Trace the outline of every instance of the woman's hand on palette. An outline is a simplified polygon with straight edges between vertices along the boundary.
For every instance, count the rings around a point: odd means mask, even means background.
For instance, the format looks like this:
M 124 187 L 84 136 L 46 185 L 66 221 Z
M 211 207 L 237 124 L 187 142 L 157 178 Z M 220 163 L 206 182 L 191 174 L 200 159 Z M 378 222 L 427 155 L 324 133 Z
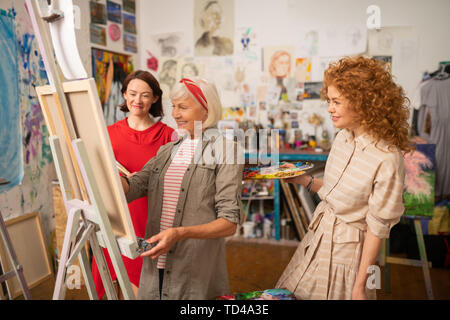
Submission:
M 311 176 L 307 175 L 302 175 L 291 178 L 284 178 L 283 180 L 288 183 L 294 184 L 298 184 L 302 185 L 306 187 L 309 183 L 311 178 Z M 284 163 L 284 164 L 279 167 L 282 168 L 296 168 L 294 167 L 296 166 L 291 163 Z
M 152 237 L 146 241 L 149 243 L 157 243 L 157 245 L 150 250 L 146 251 L 140 255 L 143 257 L 148 257 L 152 259 L 156 259 L 160 256 L 167 253 L 171 248 L 181 237 L 180 233 L 179 233 L 178 229 L 174 228 L 169 228 Z

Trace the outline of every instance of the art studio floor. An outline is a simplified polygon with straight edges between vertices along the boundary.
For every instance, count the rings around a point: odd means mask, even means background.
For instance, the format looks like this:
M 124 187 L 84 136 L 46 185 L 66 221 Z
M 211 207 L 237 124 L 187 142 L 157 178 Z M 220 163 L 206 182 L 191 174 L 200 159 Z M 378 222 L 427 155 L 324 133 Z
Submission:
M 235 293 L 242 293 L 273 288 L 282 272 L 296 249 L 297 243 L 293 241 L 277 242 L 265 240 L 252 240 L 237 238 L 230 238 L 227 243 L 227 262 L 229 273 L 231 291 Z M 391 293 L 386 293 L 383 288 L 377 291 L 378 300 L 427 300 L 422 268 L 391 264 Z M 430 271 L 435 299 L 444 300 L 450 300 L 450 269 L 432 268 Z M 55 281 L 52 279 L 31 290 L 33 300 L 46 300 L 51 299 Z M 66 300 L 83 300 L 88 299 L 86 288 L 79 290 L 72 290 L 67 292 Z M 382 269 L 382 284 L 384 274 Z

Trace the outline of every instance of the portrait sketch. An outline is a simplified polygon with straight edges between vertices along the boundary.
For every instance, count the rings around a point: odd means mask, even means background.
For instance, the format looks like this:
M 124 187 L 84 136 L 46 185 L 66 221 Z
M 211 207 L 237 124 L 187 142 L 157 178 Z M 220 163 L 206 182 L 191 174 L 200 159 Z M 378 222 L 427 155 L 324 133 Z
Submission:
M 194 51 L 196 56 L 225 56 L 232 55 L 234 51 L 234 46 L 233 42 L 234 36 L 234 0 L 195 0 L 194 27 L 194 35 L 195 47 Z
M 287 94 L 287 90 L 285 82 L 285 79 L 291 76 L 293 69 L 293 47 L 265 47 L 264 50 L 264 70 L 266 74 L 271 78 L 276 79 L 276 85 L 281 88 L 281 95 Z
M 160 86 L 163 92 L 163 97 L 168 98 L 171 90 L 177 81 L 177 76 L 178 60 L 174 59 L 168 59 L 160 61 L 159 66 L 159 71 L 158 71 Z

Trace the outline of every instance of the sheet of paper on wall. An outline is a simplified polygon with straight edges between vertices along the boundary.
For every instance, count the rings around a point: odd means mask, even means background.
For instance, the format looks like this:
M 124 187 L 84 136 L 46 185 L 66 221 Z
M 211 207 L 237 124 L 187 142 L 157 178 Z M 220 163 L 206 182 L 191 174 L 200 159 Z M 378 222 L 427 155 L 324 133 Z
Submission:
M 313 57 L 319 55 L 319 31 L 315 30 L 297 30 L 294 35 L 295 41 L 295 57 Z
M 267 88 L 267 92 L 265 100 L 269 106 L 272 106 L 277 105 L 280 99 L 281 91 L 281 87 L 275 86 L 270 86 Z
M 263 60 L 264 74 L 270 78 L 283 79 L 289 77 L 293 73 L 295 66 L 294 47 L 290 46 L 268 46 L 263 48 Z
M 203 0 L 194 0 L 194 50 L 195 56 L 228 56 L 233 55 L 234 51 L 235 11 L 235 7 L 234 0 L 219 0 L 215 1 Z
M 312 59 L 313 58 L 310 57 L 306 58 L 296 58 L 295 78 L 297 82 L 307 82 L 312 80 Z
M 178 59 L 177 70 L 177 79 L 181 79 L 186 78 L 190 79 L 196 77 L 204 77 L 205 71 L 205 65 L 202 63 L 198 62 L 195 58 L 191 57 L 184 57 L 186 58 L 182 58 Z
M 156 48 L 155 53 L 160 57 L 175 57 L 188 56 L 192 55 L 192 51 L 186 40 L 186 35 L 182 32 L 173 32 L 169 33 L 156 34 L 152 36 L 152 39 Z
M 367 27 L 364 25 L 350 25 L 340 26 L 330 25 L 319 30 L 319 38 L 320 42 L 319 51 L 319 56 L 323 57 L 336 56 L 343 56 L 360 54 L 366 52 L 367 48 Z
M 314 82 L 319 82 L 323 81 L 324 77 L 324 73 L 327 68 L 329 67 L 330 63 L 338 61 L 341 57 L 313 57 L 312 60 L 312 67 L 311 80 Z
M 251 27 L 238 27 L 235 33 L 235 55 L 239 57 L 245 58 L 246 60 L 255 61 L 259 61 L 261 54 L 261 48 L 258 41 L 258 36 L 255 28 Z

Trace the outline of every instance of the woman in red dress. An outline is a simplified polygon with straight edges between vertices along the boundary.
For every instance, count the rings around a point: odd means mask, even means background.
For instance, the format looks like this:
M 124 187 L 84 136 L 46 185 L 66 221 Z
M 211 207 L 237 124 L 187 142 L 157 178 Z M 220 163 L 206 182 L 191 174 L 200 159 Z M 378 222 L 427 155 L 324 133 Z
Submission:
M 171 141 L 174 130 L 155 118 L 163 117 L 162 98 L 162 93 L 158 81 L 147 71 L 136 71 L 128 76 L 123 82 L 122 91 L 125 101 L 120 107 L 122 111 L 129 113 L 127 118 L 117 122 L 107 128 L 116 160 L 120 163 L 130 172 L 139 172 L 142 168 L 157 152 L 161 146 Z M 132 202 L 128 205 L 136 236 L 144 239 L 148 213 L 148 200 L 146 196 Z M 133 260 L 122 256 L 134 292 L 136 296 L 140 278 L 142 265 L 142 257 Z M 105 292 L 95 259 L 93 259 L 92 272 L 99 299 L 101 299 Z M 113 281 L 117 278 L 107 250 L 103 250 Z

